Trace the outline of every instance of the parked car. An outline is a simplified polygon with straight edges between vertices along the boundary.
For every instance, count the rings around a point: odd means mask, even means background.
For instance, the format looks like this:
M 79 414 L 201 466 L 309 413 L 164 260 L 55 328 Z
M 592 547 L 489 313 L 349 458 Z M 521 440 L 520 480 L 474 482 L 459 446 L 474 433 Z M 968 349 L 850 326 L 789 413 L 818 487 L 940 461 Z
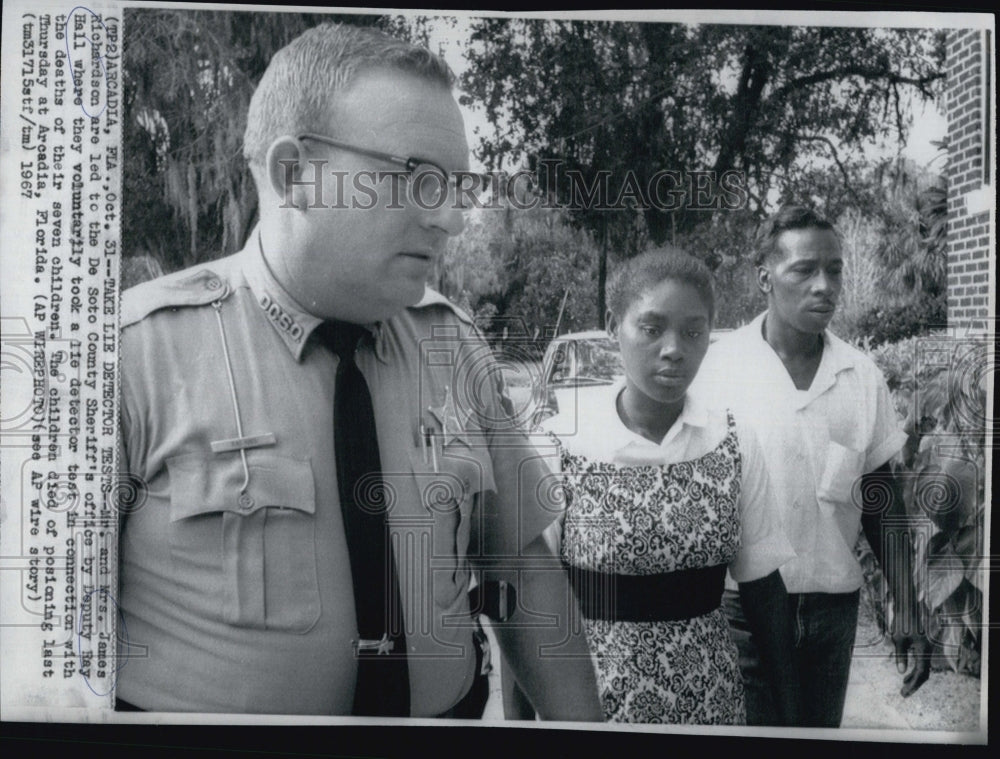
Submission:
M 535 393 L 540 402 L 532 417 L 531 425 L 534 429 L 545 420 L 570 407 L 585 408 L 595 396 L 600 394 L 600 388 L 609 386 L 625 376 L 618 343 L 603 330 L 590 330 L 562 335 L 551 340 L 542 360 L 542 388 Z M 713 342 L 730 329 L 712 330 L 709 342 Z
M 588 397 L 594 395 L 596 389 L 612 384 L 625 374 L 617 342 L 608 336 L 607 332 L 599 330 L 563 334 L 553 339 L 547 348 L 542 360 L 542 388 L 535 396 L 542 400 L 532 419 L 533 427 L 574 403 L 577 408 L 587 405 Z

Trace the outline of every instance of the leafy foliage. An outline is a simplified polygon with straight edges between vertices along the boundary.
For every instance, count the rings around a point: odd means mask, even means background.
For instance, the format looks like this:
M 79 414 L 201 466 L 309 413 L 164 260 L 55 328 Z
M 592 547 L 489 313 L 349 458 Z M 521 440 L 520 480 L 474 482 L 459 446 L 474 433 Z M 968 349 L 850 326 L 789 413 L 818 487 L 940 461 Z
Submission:
M 872 356 L 886 375 L 902 416 L 908 438 L 901 457 L 894 465 L 902 481 L 908 515 L 916 526 L 914 580 L 924 631 L 934 646 L 938 665 L 978 675 L 981 655 L 984 572 L 985 465 L 986 377 L 996 357 L 985 341 L 942 338 L 913 338 L 872 351 Z
M 642 188 L 658 170 L 743 172 L 752 213 L 760 217 L 774 199 L 802 201 L 801 186 L 815 166 L 832 162 L 848 189 L 863 171 L 862 146 L 904 138 L 910 125 L 905 91 L 929 99 L 943 78 L 943 34 L 931 31 L 823 27 L 697 25 L 509 19 L 477 19 L 463 84 L 471 102 L 481 104 L 495 131 L 482 142 L 481 157 L 490 167 L 537 166 L 542 159 L 559 160 L 563 169 L 580 171 L 590 184 L 601 171 L 609 172 L 611 188 L 622 188 L 630 172 Z M 651 239 L 657 243 L 708 224 L 714 212 L 683 207 L 669 211 L 650 208 L 643 213 Z M 595 234 L 600 234 L 610 212 L 584 207 L 575 210 Z M 573 189 L 565 182 L 551 183 L 542 171 L 542 191 L 570 201 Z M 619 250 L 628 257 L 636 250 Z
M 934 329 L 944 327 L 947 321 L 947 304 L 943 294 L 940 296 L 921 298 L 900 306 L 892 306 L 883 308 L 875 307 L 863 314 L 858 320 L 855 328 L 858 333 L 867 337 L 871 346 L 898 341 L 916 335 L 925 334 Z
M 598 323 L 592 284 L 596 275 L 597 253 L 595 244 L 587 232 L 572 227 L 564 210 L 538 207 L 522 211 L 506 204 L 502 209 L 483 209 L 469 219 L 464 235 L 451 239 L 441 267 L 438 282 L 440 290 L 476 316 L 484 329 L 500 338 L 505 327 L 519 338 L 538 338 L 540 351 L 557 329 L 560 333 L 592 328 Z
M 844 284 L 840 306 L 832 324 L 834 331 L 849 340 L 865 341 L 872 346 L 930 332 L 946 324 L 946 258 L 947 206 L 943 177 L 898 159 L 876 167 L 866 175 L 862 186 L 865 205 L 847 205 L 836 223 L 842 236 L 845 263 Z

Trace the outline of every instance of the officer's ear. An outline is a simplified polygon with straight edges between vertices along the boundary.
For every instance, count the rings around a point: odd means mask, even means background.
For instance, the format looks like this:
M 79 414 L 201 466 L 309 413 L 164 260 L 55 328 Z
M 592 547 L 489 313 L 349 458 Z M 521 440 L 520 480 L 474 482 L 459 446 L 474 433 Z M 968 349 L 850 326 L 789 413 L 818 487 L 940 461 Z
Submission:
M 320 161 L 309 161 L 303 143 L 292 136 L 282 136 L 273 141 L 268 150 L 265 160 L 266 179 L 276 197 L 283 199 L 279 208 L 293 208 L 304 211 L 307 207 L 320 207 L 322 203 L 322 179 Z

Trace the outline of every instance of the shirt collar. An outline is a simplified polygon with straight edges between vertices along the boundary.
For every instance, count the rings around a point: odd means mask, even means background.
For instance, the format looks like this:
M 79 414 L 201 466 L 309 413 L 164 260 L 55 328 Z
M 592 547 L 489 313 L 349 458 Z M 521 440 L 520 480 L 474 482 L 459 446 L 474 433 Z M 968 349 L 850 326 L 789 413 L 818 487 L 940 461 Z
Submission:
M 307 311 L 278 282 L 264 257 L 259 225 L 253 230 L 245 247 L 240 253 L 244 274 L 257 303 L 296 361 L 301 361 L 303 351 L 310 335 L 324 320 Z M 373 336 L 376 356 L 384 362 L 386 358 L 383 334 L 384 328 L 381 322 L 364 326 Z
M 707 406 L 694 394 L 688 393 L 685 398 L 685 403 L 679 416 L 658 446 L 664 448 L 671 444 L 682 432 L 685 427 L 694 427 L 703 428 L 708 425 L 709 418 Z M 621 419 L 617 412 L 617 399 L 625 386 L 625 380 L 621 379 L 613 384 L 610 394 L 610 415 L 617 426 L 620 438 L 628 444 L 640 443 L 654 447 L 657 444 L 630 430 Z
M 838 373 L 856 367 L 856 354 L 846 343 L 827 328 L 822 332 L 823 346 L 823 354 L 815 376 L 809 388 L 803 395 L 801 406 L 806 405 L 834 385 Z M 783 367 L 780 358 L 764 337 L 763 326 L 767 311 L 763 311 L 750 324 L 750 332 L 753 338 L 764 349 L 773 354 L 779 365 Z
M 815 377 L 807 392 L 807 402 L 817 397 L 833 386 L 836 382 L 837 375 L 844 371 L 855 368 L 856 362 L 856 356 L 845 342 L 826 329 L 823 334 L 824 346 L 823 355 Z

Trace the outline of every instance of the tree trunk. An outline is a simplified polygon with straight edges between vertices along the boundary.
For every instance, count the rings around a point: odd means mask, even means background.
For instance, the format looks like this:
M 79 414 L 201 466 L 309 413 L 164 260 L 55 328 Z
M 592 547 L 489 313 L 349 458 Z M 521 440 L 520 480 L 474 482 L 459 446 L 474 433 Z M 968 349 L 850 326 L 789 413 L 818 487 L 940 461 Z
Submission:
M 605 316 L 607 308 L 605 295 L 607 275 L 608 241 L 608 226 L 606 213 L 602 217 L 602 239 L 599 256 L 598 277 L 598 325 L 600 329 L 606 329 Z

